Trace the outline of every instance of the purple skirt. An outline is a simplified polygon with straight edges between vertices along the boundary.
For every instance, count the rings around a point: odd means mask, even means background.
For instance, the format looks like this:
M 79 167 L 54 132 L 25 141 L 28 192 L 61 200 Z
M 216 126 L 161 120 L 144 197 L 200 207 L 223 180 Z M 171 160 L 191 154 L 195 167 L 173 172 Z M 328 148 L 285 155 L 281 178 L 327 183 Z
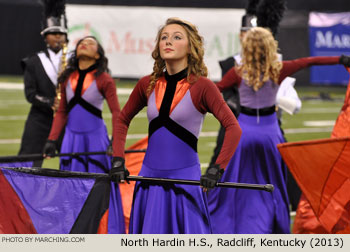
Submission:
M 77 103 L 72 109 L 69 114 L 64 137 L 61 148 L 61 153 L 84 152 L 93 152 L 106 151 L 108 147 L 109 143 L 108 133 L 103 119 L 96 116 L 91 113 Z M 108 173 L 111 167 L 111 158 L 106 155 L 92 155 L 90 156 L 68 157 L 62 157 L 60 160 L 60 169 L 62 170 L 97 173 Z
M 130 219 L 129 233 L 137 234 L 141 233 L 146 234 L 196 234 L 211 233 L 211 228 L 207 203 L 206 196 L 199 186 L 181 185 L 177 184 L 173 185 L 158 185 L 141 182 L 137 182 L 135 188 L 133 202 Z M 201 175 L 200 165 L 197 153 L 186 144 L 163 127 L 159 129 L 150 137 L 147 150 L 143 164 L 139 176 L 154 177 L 182 179 L 199 180 Z
M 103 119 L 92 114 L 78 104 L 69 112 L 68 122 L 65 129 L 65 133 L 61 148 L 61 153 L 84 152 L 98 152 L 107 150 L 109 143 L 108 133 Z M 108 173 L 111 168 L 111 157 L 107 155 L 92 155 L 90 156 L 66 157 L 61 157 L 60 162 L 60 169 L 70 171 L 96 173 Z M 125 233 L 124 215 L 123 212 L 121 197 L 118 185 L 111 182 L 111 188 L 108 221 L 108 233 Z
M 109 143 L 107 132 L 105 125 L 103 127 L 93 130 L 95 131 L 82 133 L 72 131 L 70 128 L 66 127 L 65 134 L 63 140 L 61 149 L 61 153 L 93 152 L 106 151 L 108 147 Z M 101 173 L 108 173 L 111 168 L 111 157 L 107 155 L 86 155 L 88 156 L 68 157 L 60 157 L 60 169 L 62 170 L 82 172 Z
M 272 193 L 268 192 L 246 189 L 238 189 L 216 188 L 209 193 L 208 198 L 209 209 L 212 223 L 213 233 L 261 234 L 278 233 L 290 233 L 290 227 L 289 206 L 286 185 L 286 169 L 276 145 L 284 141 L 278 123 L 275 113 L 271 115 L 264 116 L 260 116 L 259 121 L 257 117 L 246 115 L 241 113 L 238 119 L 240 125 L 242 129 L 242 134 L 240 142 L 234 155 L 231 159 L 220 181 L 225 182 L 251 183 L 258 184 L 273 184 L 275 189 Z

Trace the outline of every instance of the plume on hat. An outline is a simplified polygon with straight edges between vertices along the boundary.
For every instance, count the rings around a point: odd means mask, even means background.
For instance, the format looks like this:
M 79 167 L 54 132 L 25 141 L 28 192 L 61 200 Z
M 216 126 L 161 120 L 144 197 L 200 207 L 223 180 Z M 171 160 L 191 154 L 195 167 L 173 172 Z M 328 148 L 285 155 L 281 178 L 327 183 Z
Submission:
M 45 18 L 52 17 L 61 17 L 61 15 L 65 15 L 65 8 L 66 0 L 42 0 L 39 2 L 43 5 L 44 9 L 44 16 Z
M 258 3 L 259 5 L 260 0 L 249 0 L 248 2 L 245 11 L 246 9 L 246 14 L 249 15 L 256 15 L 257 7 Z
M 282 20 L 284 12 L 286 9 L 286 1 L 284 0 L 261 0 L 256 8 L 257 23 L 259 27 L 264 27 L 269 28 L 274 36 L 277 34 L 280 21 Z

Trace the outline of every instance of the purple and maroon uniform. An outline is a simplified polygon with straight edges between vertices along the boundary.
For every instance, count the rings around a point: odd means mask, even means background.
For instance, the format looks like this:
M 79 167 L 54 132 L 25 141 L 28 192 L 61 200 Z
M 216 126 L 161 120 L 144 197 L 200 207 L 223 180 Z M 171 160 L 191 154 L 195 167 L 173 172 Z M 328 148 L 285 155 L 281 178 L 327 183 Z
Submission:
M 199 77 L 194 83 L 190 84 L 187 79 L 187 69 L 176 74 L 171 76 L 166 73 L 157 80 L 154 88 L 148 96 L 147 91 L 150 77 L 146 76 L 138 82 L 118 119 L 117 130 L 117 140 L 118 146 L 114 146 L 114 156 L 124 157 L 124 148 L 127 131 L 130 121 L 143 107 L 148 106 L 147 113 L 149 124 L 149 139 L 147 150 L 139 176 L 195 180 L 199 180 L 201 175 L 200 163 L 197 152 L 197 143 L 206 111 L 211 112 L 222 124 L 226 129 L 226 138 L 217 161 L 221 168 L 225 168 L 233 153 L 239 141 L 241 130 L 233 114 L 226 104 L 214 83 L 203 77 Z M 136 183 L 129 230 L 130 233 L 211 233 L 211 227 L 205 194 L 200 187 L 184 185 L 155 185 L 147 183 Z
M 283 61 L 283 66 L 280 72 L 278 83 L 269 80 L 256 92 L 236 72 L 235 68 L 231 68 L 217 85 L 221 91 L 236 84 L 239 88 L 241 108 L 241 113 L 238 118 L 239 123 L 242 129 L 242 137 L 237 149 L 225 171 L 221 180 L 243 183 L 264 184 L 274 184 L 275 190 L 271 193 L 261 191 L 215 188 L 208 194 L 208 200 L 210 215 L 212 220 L 214 233 L 290 233 L 289 203 L 286 184 L 287 171 L 276 145 L 284 142 L 275 111 L 275 104 L 278 87 L 284 78 L 302 69 L 312 65 L 339 64 L 339 57 L 309 57 L 288 61 Z
M 95 76 L 96 66 L 94 65 L 85 70 L 78 70 L 72 73 L 67 80 L 61 87 L 61 99 L 58 111 L 55 116 L 49 137 L 50 140 L 56 140 L 65 126 L 65 132 L 60 153 L 94 152 L 101 151 L 106 151 L 109 145 L 108 133 L 102 115 L 102 111 L 105 98 L 112 114 L 113 136 L 116 134 L 116 123 L 120 110 L 114 81 L 109 74 L 105 73 Z M 80 172 L 101 173 L 108 173 L 111 168 L 111 158 L 106 155 L 89 155 L 85 156 L 61 157 L 60 162 L 60 169 L 64 170 Z M 117 184 L 112 183 L 108 221 L 108 233 L 125 233 L 124 220 L 120 192 Z M 112 140 L 116 141 L 115 136 Z

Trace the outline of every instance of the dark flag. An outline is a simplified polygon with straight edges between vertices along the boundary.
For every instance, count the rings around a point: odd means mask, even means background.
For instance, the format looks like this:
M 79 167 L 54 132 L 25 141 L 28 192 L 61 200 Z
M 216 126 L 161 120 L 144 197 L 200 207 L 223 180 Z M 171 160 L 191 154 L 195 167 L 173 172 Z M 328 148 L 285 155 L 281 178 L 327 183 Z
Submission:
M 92 233 L 124 233 L 124 221 L 115 219 L 116 214 L 108 212 L 111 208 L 117 211 L 122 211 L 122 206 L 117 206 L 109 207 L 113 203 L 112 192 L 115 185 L 111 182 L 106 174 L 95 174 L 71 172 L 48 169 L 22 168 L 0 168 L 0 233 L 9 234 L 13 234 L 17 233 L 24 234 L 34 233 L 43 234 Z

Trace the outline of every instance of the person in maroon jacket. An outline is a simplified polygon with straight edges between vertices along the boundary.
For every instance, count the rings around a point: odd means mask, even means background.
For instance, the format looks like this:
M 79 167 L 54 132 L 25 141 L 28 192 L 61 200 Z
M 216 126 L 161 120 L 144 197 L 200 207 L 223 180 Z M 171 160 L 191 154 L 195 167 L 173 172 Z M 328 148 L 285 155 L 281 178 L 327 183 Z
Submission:
M 276 145 L 284 141 L 277 122 L 275 103 L 279 84 L 288 76 L 304 68 L 315 65 L 341 64 L 345 65 L 349 64 L 347 56 L 321 57 L 310 57 L 287 61 L 279 61 L 277 57 L 277 42 L 273 37 L 270 31 L 261 27 L 256 27 L 249 30 L 243 38 L 242 51 L 242 66 L 231 68 L 217 85 L 221 91 L 234 85 L 238 86 L 240 96 L 241 112 L 238 118 L 242 131 L 242 137 L 235 153 L 222 177 L 222 181 L 231 181 L 243 183 L 266 184 L 273 184 L 275 189 L 272 193 L 268 193 L 260 191 L 231 189 L 223 190 L 216 188 L 208 194 L 209 209 L 213 223 L 213 232 L 218 233 L 290 233 L 289 204 L 286 185 L 286 170 Z
M 105 98 L 112 114 L 113 135 L 115 135 L 117 117 L 120 113 L 120 109 L 114 81 L 108 73 L 108 61 L 101 46 L 94 37 L 89 36 L 80 40 L 77 44 L 75 54 L 70 59 L 66 69 L 58 79 L 61 84 L 61 100 L 46 144 L 43 152 L 48 156 L 56 151 L 55 142 L 63 128 L 66 130 L 61 149 L 61 153 L 104 151 L 108 149 L 109 141 L 106 127 L 102 116 L 103 102 Z M 63 170 L 104 173 L 108 173 L 110 168 L 110 158 L 107 156 L 98 156 L 62 157 L 60 167 Z
M 196 27 L 190 23 L 176 18 L 170 18 L 158 32 L 156 45 L 152 55 L 155 61 L 152 74 L 141 78 L 134 89 L 122 111 L 117 123 L 117 145 L 113 149 L 113 166 L 110 174 L 116 182 L 124 181 L 128 173 L 124 163 L 124 149 L 128 126 L 133 117 L 144 107 L 148 106 L 147 113 L 149 124 L 149 134 L 148 147 L 139 176 L 199 180 L 205 190 L 214 187 L 235 150 L 240 138 L 241 131 L 236 119 L 213 82 L 206 78 L 207 74 L 207 69 L 203 61 L 204 50 L 203 41 L 198 32 Z M 205 193 L 200 187 L 185 185 L 159 185 L 137 182 L 135 189 L 129 229 L 129 233 L 212 233 Z M 201 170 L 197 152 L 197 142 L 206 112 L 211 112 L 226 129 L 226 136 L 223 146 L 215 164 L 207 169 L 205 175 L 201 176 Z
M 65 127 L 65 132 L 60 153 L 94 152 L 107 151 L 110 142 L 105 124 L 102 115 L 103 103 L 105 98 L 112 114 L 113 138 L 116 142 L 116 127 L 117 121 L 120 111 L 115 82 L 108 73 L 108 60 L 105 56 L 104 50 L 94 36 L 88 36 L 83 38 L 77 43 L 75 51 L 69 60 L 67 68 L 60 76 L 58 80 L 61 85 L 61 98 L 58 110 L 55 116 L 51 130 L 43 151 L 46 158 L 56 153 L 56 142 L 63 128 Z M 60 162 L 60 169 L 69 171 L 99 173 L 108 173 L 111 168 L 111 157 L 106 155 L 80 156 L 69 156 L 61 157 Z M 118 186 L 113 183 L 110 204 L 108 222 L 108 233 L 124 233 L 124 225 L 122 205 Z

